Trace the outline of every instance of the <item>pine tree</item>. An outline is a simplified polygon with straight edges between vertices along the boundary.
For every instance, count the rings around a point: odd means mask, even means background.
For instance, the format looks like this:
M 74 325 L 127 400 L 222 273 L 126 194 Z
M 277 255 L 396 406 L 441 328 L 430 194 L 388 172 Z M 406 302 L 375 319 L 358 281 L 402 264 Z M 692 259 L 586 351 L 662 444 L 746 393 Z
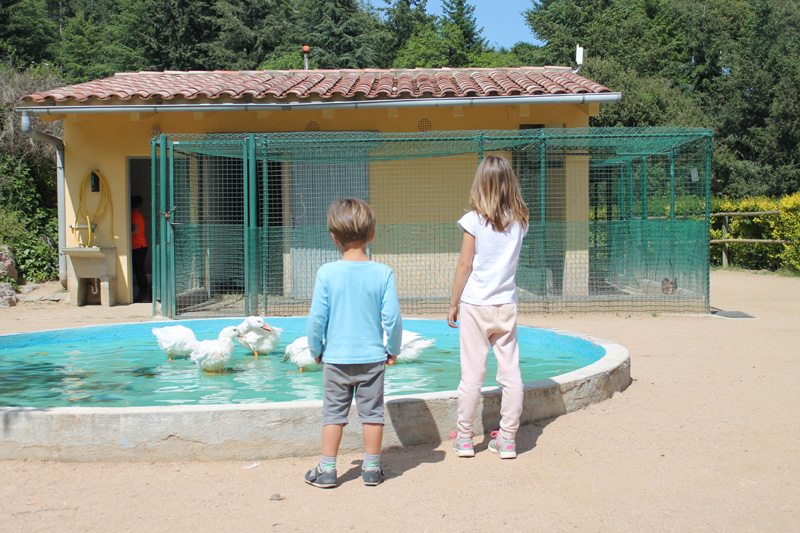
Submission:
M 392 65 L 396 68 L 438 68 L 451 66 L 447 48 L 440 32 L 434 24 L 428 24 L 418 28 L 398 51 Z
M 306 3 L 301 9 L 301 17 L 304 34 L 303 43 L 297 43 L 297 49 L 306 44 L 311 46 L 313 59 L 319 68 L 328 69 L 377 67 L 378 63 L 378 47 L 385 38 L 381 24 L 376 14 L 363 10 L 355 0 L 320 0 Z
M 210 45 L 210 59 L 212 64 L 219 68 L 228 70 L 255 69 L 277 48 L 283 43 L 292 26 L 297 24 L 292 0 L 218 0 L 215 4 L 215 17 L 219 22 L 219 32 Z
M 213 0 L 149 0 L 147 4 L 146 23 L 143 30 L 148 58 L 156 70 L 210 70 L 216 67 L 211 60 L 211 43 L 218 34 L 220 21 L 213 17 Z
M 384 63 L 388 65 L 393 63 L 398 53 L 412 37 L 416 33 L 420 33 L 435 29 L 436 17 L 426 13 L 427 0 L 395 0 L 390 6 L 384 9 L 385 17 L 385 24 L 388 34 L 387 42 L 383 52 L 386 57 Z M 388 4 L 391 0 L 385 0 Z
M 474 15 L 475 8 L 464 0 L 444 0 L 442 4 L 443 13 L 443 17 L 445 25 L 453 25 L 460 33 L 466 53 L 474 55 L 479 54 L 485 50 L 487 46 L 486 40 L 481 36 L 483 28 L 478 28 L 476 18 Z M 452 28 L 446 31 L 451 33 L 455 33 Z
M 49 14 L 46 0 L 23 0 L 21 1 L 5 1 L 0 4 L 0 35 L 0 56 L 23 68 L 35 64 L 46 62 L 52 62 L 56 59 L 58 46 L 58 36 L 57 25 Z

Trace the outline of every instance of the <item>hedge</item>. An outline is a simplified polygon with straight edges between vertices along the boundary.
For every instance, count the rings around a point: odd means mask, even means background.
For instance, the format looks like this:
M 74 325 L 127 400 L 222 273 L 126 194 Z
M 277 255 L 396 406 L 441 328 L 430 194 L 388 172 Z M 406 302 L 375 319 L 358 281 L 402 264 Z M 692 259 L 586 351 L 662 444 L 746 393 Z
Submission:
M 742 199 L 716 198 L 711 201 L 711 212 L 749 212 L 780 211 L 780 215 L 772 215 L 749 217 L 728 217 L 728 238 L 757 239 L 776 239 L 792 241 L 792 244 L 762 244 L 740 243 L 728 244 L 728 255 L 730 264 L 750 269 L 759 269 L 800 271 L 800 192 L 778 199 L 766 197 L 747 197 Z M 723 239 L 723 217 L 712 217 L 711 222 L 710 239 Z M 723 244 L 712 244 L 710 253 L 711 265 L 721 265 Z

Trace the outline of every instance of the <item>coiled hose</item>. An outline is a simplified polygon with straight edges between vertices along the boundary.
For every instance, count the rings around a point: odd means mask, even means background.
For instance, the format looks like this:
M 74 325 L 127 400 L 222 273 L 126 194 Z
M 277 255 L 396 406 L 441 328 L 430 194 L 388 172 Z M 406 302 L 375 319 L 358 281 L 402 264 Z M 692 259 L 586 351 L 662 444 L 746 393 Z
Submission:
M 88 234 L 86 243 L 81 242 L 77 224 L 73 228 L 73 233 L 80 246 L 85 247 L 91 246 L 94 237 L 95 229 L 99 223 L 103 220 L 107 212 L 110 212 L 111 223 L 110 226 L 110 233 L 112 240 L 114 236 L 113 223 L 113 205 L 107 180 L 98 170 L 92 170 L 86 174 L 81 184 L 79 196 L 79 207 L 76 216 L 76 220 L 81 221 L 85 219 L 88 227 Z M 89 211 L 86 205 L 86 193 L 87 181 L 91 187 L 91 178 L 93 174 L 97 176 L 100 186 L 100 196 L 97 207 L 94 211 Z

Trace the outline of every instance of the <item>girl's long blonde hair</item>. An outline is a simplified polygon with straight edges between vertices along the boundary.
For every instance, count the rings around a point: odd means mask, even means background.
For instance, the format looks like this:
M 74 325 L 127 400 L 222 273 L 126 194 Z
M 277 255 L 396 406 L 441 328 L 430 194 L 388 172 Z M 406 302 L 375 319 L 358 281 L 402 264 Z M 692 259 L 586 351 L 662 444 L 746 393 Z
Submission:
M 511 166 L 505 158 L 499 156 L 489 155 L 479 164 L 470 192 L 470 204 L 496 231 L 503 232 L 515 221 L 524 226 L 529 220 L 529 212 L 523 200 L 517 179 Z

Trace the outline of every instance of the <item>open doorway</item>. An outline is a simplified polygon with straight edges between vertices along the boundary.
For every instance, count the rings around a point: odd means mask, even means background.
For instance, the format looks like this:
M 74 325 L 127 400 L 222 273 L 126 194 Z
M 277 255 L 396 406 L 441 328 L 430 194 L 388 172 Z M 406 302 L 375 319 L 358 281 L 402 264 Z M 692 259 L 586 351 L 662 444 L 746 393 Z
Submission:
M 145 233 L 147 244 L 147 251 L 144 262 L 144 268 L 147 278 L 147 286 L 144 291 L 138 285 L 135 275 L 131 275 L 131 301 L 147 301 L 152 293 L 152 267 L 153 241 L 152 215 L 151 162 L 151 158 L 129 158 L 129 185 L 130 197 L 139 196 L 142 200 L 142 204 L 139 208 L 144 218 Z

